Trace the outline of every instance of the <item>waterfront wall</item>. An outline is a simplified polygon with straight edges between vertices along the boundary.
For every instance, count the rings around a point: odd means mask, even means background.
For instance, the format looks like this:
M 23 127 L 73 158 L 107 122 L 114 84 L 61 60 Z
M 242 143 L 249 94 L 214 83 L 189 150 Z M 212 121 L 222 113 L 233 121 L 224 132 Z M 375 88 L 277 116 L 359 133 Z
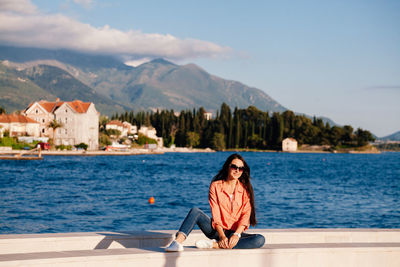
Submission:
M 194 241 L 206 238 L 200 231 L 194 231 L 184 243 L 185 251 L 178 253 L 165 253 L 162 247 L 166 246 L 171 240 L 175 231 L 166 231 L 102 232 L 13 235 L 0 235 L 0 266 L 269 266 L 273 267 L 304 266 L 310 267 L 315 266 L 339 266 L 344 267 L 361 266 L 365 267 L 374 266 L 400 266 L 400 229 L 258 229 L 249 231 L 263 234 L 267 240 L 264 248 L 249 250 L 201 250 L 194 247 Z

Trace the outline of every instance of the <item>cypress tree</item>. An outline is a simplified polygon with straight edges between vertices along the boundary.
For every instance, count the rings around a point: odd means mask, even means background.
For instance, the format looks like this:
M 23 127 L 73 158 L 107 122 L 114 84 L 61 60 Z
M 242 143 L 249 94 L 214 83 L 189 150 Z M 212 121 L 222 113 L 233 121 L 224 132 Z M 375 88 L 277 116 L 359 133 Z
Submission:
M 235 142 L 234 146 L 235 148 L 239 148 L 241 135 L 240 122 L 238 112 L 236 108 L 235 110 L 235 116 L 234 114 L 235 120 L 235 135 L 234 142 Z
M 232 142 L 233 136 L 232 138 L 233 130 L 233 119 L 231 116 L 229 123 L 228 139 L 228 141 L 226 145 L 227 148 L 232 148 Z
M 248 133 L 248 123 L 249 122 L 245 121 L 244 125 L 244 129 L 243 144 L 243 148 L 246 148 L 247 147 Z

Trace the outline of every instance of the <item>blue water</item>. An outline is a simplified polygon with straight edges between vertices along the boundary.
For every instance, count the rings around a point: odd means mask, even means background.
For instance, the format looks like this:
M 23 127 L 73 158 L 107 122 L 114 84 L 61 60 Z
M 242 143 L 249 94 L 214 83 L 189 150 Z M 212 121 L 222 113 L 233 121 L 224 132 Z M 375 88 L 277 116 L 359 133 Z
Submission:
M 196 206 L 209 213 L 208 198 L 208 187 L 211 179 L 217 172 L 230 153 L 226 152 L 212 153 L 169 153 L 162 155 L 112 156 L 83 157 L 75 156 L 45 156 L 44 161 L 0 161 L 0 233 L 30 233 L 96 231 L 124 231 L 150 229 L 177 229 L 191 207 Z M 390 153 L 359 155 L 353 154 L 298 154 L 246 152 L 242 154 L 250 166 L 253 186 L 255 190 L 257 218 L 259 223 L 255 228 L 296 228 L 335 227 L 400 228 L 400 153 Z M 156 202 L 151 206 L 147 201 L 153 195 Z

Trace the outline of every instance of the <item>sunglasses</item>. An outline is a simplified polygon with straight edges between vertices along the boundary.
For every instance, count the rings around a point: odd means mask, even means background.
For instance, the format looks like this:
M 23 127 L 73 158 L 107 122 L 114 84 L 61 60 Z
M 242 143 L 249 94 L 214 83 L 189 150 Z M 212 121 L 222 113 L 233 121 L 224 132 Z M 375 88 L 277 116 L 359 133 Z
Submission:
M 240 172 L 244 171 L 245 167 L 243 166 L 240 167 L 234 164 L 231 164 L 230 167 L 232 170 L 236 170 Z

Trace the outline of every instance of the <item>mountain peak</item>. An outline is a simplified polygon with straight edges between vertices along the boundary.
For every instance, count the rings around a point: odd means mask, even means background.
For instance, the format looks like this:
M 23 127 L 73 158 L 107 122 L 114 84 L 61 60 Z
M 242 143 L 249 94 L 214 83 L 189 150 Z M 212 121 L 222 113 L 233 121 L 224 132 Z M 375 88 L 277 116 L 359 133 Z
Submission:
M 180 110 L 189 109 L 201 106 L 210 111 L 218 110 L 223 101 L 232 107 L 245 108 L 251 105 L 263 110 L 274 111 L 282 111 L 287 110 L 261 90 L 249 87 L 239 82 L 225 80 L 210 74 L 195 64 L 178 65 L 162 58 L 157 58 L 133 68 L 125 65 L 116 58 L 105 56 L 98 56 L 63 50 L 53 50 L 20 48 L 0 46 L 0 60 L 7 60 L 24 64 L 24 72 L 17 72 L 18 66 L 10 67 L 9 72 L 13 74 L 21 89 L 16 92 L 14 84 L 0 71 L 0 83 L 9 82 L 5 85 L 0 85 L 0 104 L 8 110 L 24 108 L 25 104 L 21 104 L 21 95 L 26 95 L 30 97 L 26 102 L 33 101 L 47 93 L 65 99 L 72 97 L 86 101 L 94 102 L 99 111 L 109 115 L 113 113 L 135 108 L 135 110 L 154 108 Z M 15 95 L 15 99 L 10 105 L 10 101 L 2 96 L 8 96 L 10 91 Z M 26 90 L 35 87 L 39 93 L 27 94 Z M 31 84 L 29 88 L 17 78 L 26 80 Z M 47 67 L 40 67 L 40 71 L 36 71 L 33 67 L 39 65 L 47 65 Z M 0 64 L 0 68 L 4 66 Z
M 169 65 L 177 65 L 173 63 L 162 58 L 157 58 L 149 62 L 150 63 L 156 64 Z

